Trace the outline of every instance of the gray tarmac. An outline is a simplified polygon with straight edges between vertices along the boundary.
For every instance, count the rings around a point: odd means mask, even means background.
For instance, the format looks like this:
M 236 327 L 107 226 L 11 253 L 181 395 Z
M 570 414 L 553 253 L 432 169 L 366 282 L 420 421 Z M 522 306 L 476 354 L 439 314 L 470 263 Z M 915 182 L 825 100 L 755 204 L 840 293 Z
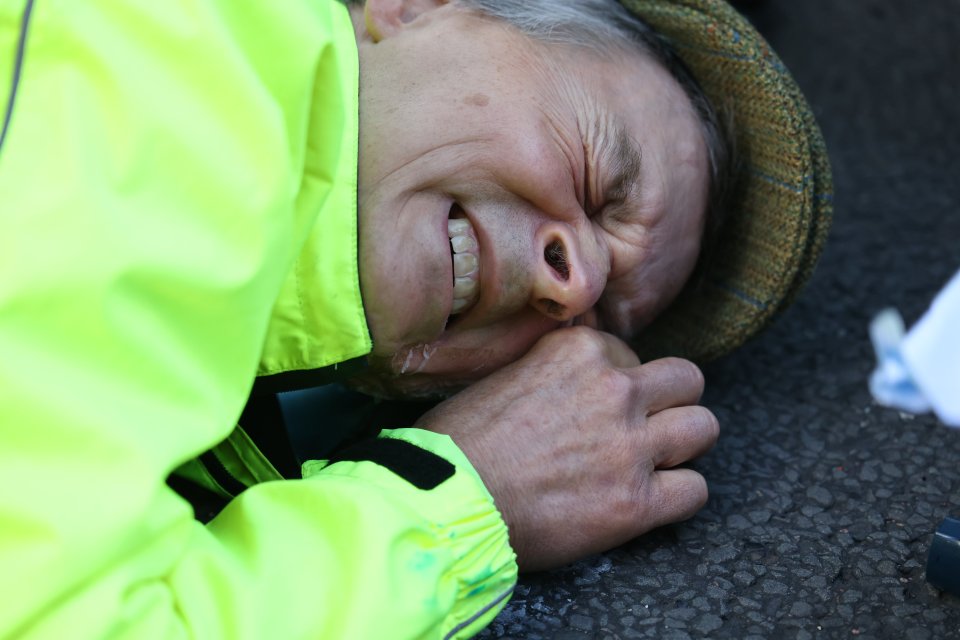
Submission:
M 704 369 L 709 386 L 703 401 L 721 421 L 722 433 L 717 447 L 694 465 L 708 480 L 712 497 L 692 520 L 655 531 L 616 550 L 556 571 L 524 576 L 511 603 L 480 637 L 572 640 L 646 638 L 892 638 L 914 640 L 960 638 L 960 599 L 932 588 L 925 580 L 925 563 L 932 534 L 945 515 L 960 516 L 960 430 L 950 430 L 931 416 L 913 416 L 876 405 L 865 385 L 874 362 L 866 328 L 873 314 L 887 306 L 898 307 L 911 325 L 960 264 L 960 1 L 944 0 L 905 3 L 894 0 L 770 0 L 754 4 L 750 17 L 773 45 L 811 101 L 831 152 L 836 190 L 834 227 L 821 263 L 801 297 L 771 328 L 733 355 Z

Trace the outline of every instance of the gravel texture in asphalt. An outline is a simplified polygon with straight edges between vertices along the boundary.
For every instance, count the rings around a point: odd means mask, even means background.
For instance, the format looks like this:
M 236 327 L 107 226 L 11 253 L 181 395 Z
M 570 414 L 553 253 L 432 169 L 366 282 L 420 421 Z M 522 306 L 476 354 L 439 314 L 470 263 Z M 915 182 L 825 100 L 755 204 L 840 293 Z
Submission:
M 946 515 L 960 516 L 960 430 L 949 429 L 930 416 L 912 416 L 875 405 L 865 385 L 874 362 L 866 325 L 885 306 L 898 307 L 911 325 L 960 265 L 960 1 L 945 0 L 905 3 L 894 0 L 856 0 L 849 2 L 770 0 L 753 4 L 750 17 L 786 62 L 814 107 L 831 153 L 836 188 L 834 229 L 817 271 L 799 300 L 767 331 L 733 355 L 705 368 L 708 389 L 703 402 L 717 414 L 723 430 L 717 447 L 694 465 L 707 478 L 712 495 L 706 507 L 692 520 L 655 531 L 623 547 L 558 571 L 524 576 L 510 605 L 480 637 L 485 638 L 859 638 L 960 639 L 960 599 L 933 589 L 925 580 L 926 555 L 934 530 Z

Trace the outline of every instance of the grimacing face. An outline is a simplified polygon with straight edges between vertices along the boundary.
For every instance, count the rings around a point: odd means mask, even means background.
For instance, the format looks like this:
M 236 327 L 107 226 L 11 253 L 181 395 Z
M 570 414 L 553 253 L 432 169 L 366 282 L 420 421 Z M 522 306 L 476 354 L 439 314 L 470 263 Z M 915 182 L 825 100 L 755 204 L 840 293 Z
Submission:
M 358 187 L 361 291 L 374 344 L 370 372 L 358 386 L 382 394 L 418 395 L 463 386 L 520 357 L 547 331 L 572 324 L 586 324 L 625 337 L 635 334 L 674 298 L 696 264 L 708 189 L 706 150 L 696 116 L 683 90 L 659 65 L 637 53 L 611 55 L 538 42 L 503 24 L 448 3 L 425 0 L 368 0 L 365 13 L 354 11 L 360 54 L 360 155 Z

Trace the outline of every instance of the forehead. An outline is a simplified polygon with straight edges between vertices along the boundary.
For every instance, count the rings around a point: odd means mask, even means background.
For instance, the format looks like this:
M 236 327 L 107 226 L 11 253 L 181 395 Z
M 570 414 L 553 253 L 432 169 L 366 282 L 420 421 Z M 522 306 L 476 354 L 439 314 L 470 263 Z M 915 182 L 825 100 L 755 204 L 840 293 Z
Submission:
M 560 49 L 555 59 L 560 73 L 580 84 L 587 98 L 595 101 L 599 117 L 607 119 L 610 124 L 623 127 L 635 140 L 641 144 L 655 134 L 668 132 L 663 126 L 668 126 L 671 140 L 681 143 L 699 137 L 698 119 L 685 91 L 665 67 L 641 49 L 629 50 L 617 47 L 602 51 L 590 48 L 572 48 L 567 46 Z

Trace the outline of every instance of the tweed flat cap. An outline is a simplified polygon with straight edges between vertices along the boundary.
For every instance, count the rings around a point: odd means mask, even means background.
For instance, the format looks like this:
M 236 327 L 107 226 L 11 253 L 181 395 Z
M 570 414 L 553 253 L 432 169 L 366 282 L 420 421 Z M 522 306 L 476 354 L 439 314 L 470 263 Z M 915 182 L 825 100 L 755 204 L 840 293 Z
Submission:
M 758 332 L 791 303 L 810 274 L 822 250 L 832 214 L 832 180 L 825 145 L 808 104 L 785 66 L 748 21 L 723 0 L 620 0 L 623 5 L 666 37 L 714 105 L 731 111 L 741 173 L 715 248 L 703 268 L 704 277 L 685 288 L 671 306 L 634 340 L 634 346 L 644 360 L 675 354 L 704 363 L 727 353 Z

